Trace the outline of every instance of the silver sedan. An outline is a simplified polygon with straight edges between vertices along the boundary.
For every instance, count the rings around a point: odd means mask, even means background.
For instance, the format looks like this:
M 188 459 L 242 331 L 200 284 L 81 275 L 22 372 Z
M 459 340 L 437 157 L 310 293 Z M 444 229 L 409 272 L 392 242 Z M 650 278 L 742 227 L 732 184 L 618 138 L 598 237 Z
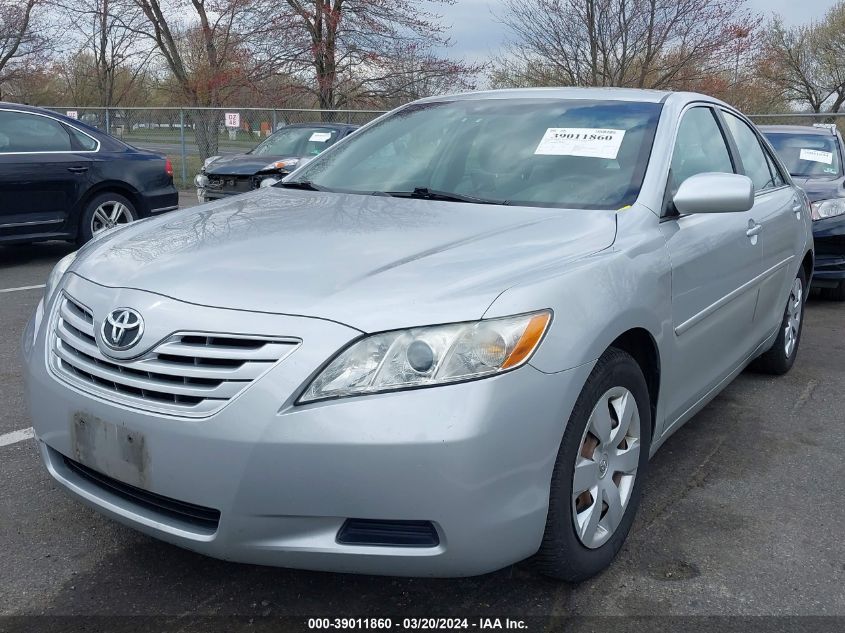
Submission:
M 385 574 L 457 576 L 485 573 L 532 556 L 540 572 L 573 582 L 587 578 L 609 565 L 633 523 L 651 454 L 749 364 L 773 375 L 787 372 L 796 360 L 813 251 L 808 203 L 755 127 L 732 107 L 702 95 L 614 89 L 541 89 L 468 94 L 417 101 L 380 118 L 298 170 L 277 186 L 108 231 L 57 265 L 23 340 L 31 412 L 45 465 L 57 483 L 99 512 L 157 538 L 226 560 L 312 569 Z

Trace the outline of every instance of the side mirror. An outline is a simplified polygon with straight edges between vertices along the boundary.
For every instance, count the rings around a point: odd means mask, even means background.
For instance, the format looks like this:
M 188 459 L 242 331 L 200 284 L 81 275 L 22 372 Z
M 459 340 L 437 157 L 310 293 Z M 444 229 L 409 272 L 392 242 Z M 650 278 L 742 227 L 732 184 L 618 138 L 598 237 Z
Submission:
M 721 173 L 702 173 L 690 177 L 683 181 L 673 198 L 673 202 L 678 212 L 682 214 L 743 212 L 752 209 L 754 202 L 754 185 L 751 179 L 744 175 Z

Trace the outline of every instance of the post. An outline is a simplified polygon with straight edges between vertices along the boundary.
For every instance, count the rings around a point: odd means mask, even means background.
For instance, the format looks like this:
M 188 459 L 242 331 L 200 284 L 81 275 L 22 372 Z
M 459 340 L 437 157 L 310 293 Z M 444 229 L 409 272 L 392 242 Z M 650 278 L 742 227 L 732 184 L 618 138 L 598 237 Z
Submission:
M 277 128 L 277 118 L 275 107 L 272 111 L 272 125 L 271 134 L 275 133 Z
M 110 134 L 110 109 L 107 107 L 105 110 L 105 130 L 107 134 Z
M 181 107 L 179 111 L 180 115 L 180 140 L 181 162 L 181 172 L 182 186 L 184 187 L 187 182 L 187 161 L 185 137 L 185 122 L 184 111 Z

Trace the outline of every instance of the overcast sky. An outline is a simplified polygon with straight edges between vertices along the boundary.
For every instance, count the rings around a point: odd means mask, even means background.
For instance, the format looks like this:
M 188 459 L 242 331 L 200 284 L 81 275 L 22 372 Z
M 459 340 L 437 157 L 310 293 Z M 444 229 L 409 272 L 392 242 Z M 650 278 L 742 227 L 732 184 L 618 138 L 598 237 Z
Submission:
M 504 29 L 493 16 L 503 4 L 501 0 L 459 0 L 452 6 L 437 8 L 443 14 L 445 23 L 451 25 L 450 35 L 454 43 L 449 55 L 476 60 L 484 60 L 499 50 L 506 37 Z M 780 13 L 788 23 L 799 24 L 822 16 L 826 10 L 834 4 L 836 0 L 747 0 L 750 7 L 766 15 L 775 12 Z

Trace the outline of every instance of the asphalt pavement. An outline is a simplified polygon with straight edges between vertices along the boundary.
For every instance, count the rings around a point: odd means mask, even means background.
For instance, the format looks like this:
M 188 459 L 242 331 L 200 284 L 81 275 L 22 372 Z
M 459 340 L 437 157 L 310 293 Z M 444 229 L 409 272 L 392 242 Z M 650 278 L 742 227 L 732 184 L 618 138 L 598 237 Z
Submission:
M 20 335 L 43 290 L 3 290 L 43 284 L 52 264 L 73 248 L 58 242 L 26 246 L 0 247 L 0 558 L 0 616 L 163 616 L 179 630 L 194 616 L 244 616 L 237 622 L 248 630 L 264 616 L 329 617 L 396 616 L 452 616 L 532 618 L 532 622 L 554 622 L 552 616 L 811 616 L 845 616 L 845 453 L 839 443 L 845 436 L 845 305 L 813 299 L 808 304 L 799 357 L 790 375 L 778 378 L 746 372 L 667 442 L 650 464 L 642 505 L 629 538 L 609 571 L 578 586 L 557 583 L 536 575 L 527 562 L 485 576 L 463 579 L 404 579 L 309 572 L 235 564 L 207 558 L 151 539 L 106 519 L 62 493 L 42 467 L 33 438 L 2 445 L 4 435 L 31 427 L 24 405 L 18 351 Z M 791 620 L 767 620 L 766 630 L 794 630 Z M 822 620 L 812 630 L 836 630 L 845 620 Z M 26 629 L 31 620 L 0 619 L 0 631 L 12 621 Z M 122 626 L 89 630 L 137 630 L 123 620 Z M 44 619 L 31 630 L 49 630 Z

